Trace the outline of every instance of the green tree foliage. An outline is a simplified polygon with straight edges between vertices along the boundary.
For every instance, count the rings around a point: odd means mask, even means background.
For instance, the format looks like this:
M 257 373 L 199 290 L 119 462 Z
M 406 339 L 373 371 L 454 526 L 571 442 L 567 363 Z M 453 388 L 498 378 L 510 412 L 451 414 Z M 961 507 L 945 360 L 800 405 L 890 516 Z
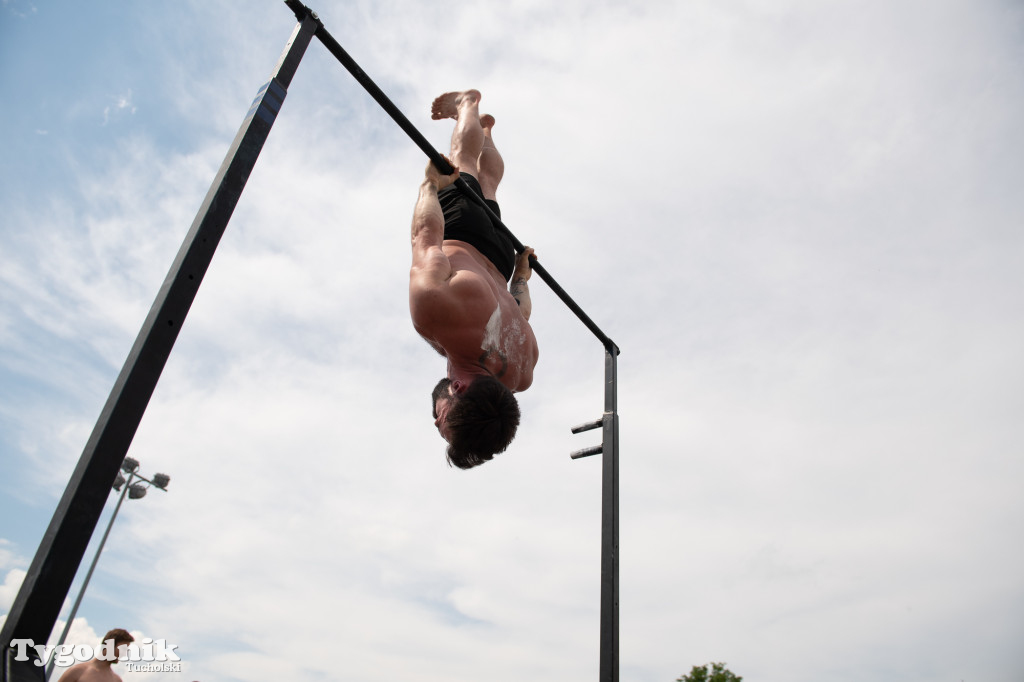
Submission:
M 689 674 L 678 678 L 677 682 L 742 682 L 743 678 L 734 674 L 725 668 L 725 663 L 710 663 L 703 666 L 694 666 Z

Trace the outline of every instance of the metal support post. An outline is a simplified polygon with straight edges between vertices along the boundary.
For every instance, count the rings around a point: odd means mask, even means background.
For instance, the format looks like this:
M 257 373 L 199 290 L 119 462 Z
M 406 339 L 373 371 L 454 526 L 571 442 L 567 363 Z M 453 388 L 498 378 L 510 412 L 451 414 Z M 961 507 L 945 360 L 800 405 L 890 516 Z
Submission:
M 603 458 L 602 465 L 602 521 L 600 651 L 600 682 L 618 682 L 619 664 L 619 515 L 618 470 L 617 349 L 613 343 L 606 347 L 605 376 L 605 410 L 602 421 Z
M 272 126 L 296 70 L 317 26 L 311 17 L 297 25 L 269 81 L 258 93 L 179 251 L 117 379 L 27 573 L 0 633 L 0 650 L 4 658 L 0 671 L 1 682 L 43 679 L 43 669 L 30 661 L 13 661 L 12 639 L 27 639 L 46 644 L 99 519 L 112 484 L 123 461 L 212 257 Z
M 578 459 L 602 453 L 602 538 L 601 561 L 600 652 L 599 682 L 618 682 L 619 664 L 619 562 L 618 435 L 617 392 L 617 357 L 620 351 L 612 342 L 606 345 L 605 364 L 605 408 L 601 419 L 585 423 L 572 428 L 573 434 L 602 428 L 602 444 L 577 451 L 570 455 L 572 459 Z

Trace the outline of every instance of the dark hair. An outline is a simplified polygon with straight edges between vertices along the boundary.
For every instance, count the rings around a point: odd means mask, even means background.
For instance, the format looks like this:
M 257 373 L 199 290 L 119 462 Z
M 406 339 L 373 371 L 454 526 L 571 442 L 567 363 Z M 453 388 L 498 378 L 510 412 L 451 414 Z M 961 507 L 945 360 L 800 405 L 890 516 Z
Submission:
M 125 629 L 118 628 L 108 631 L 100 642 L 105 642 L 108 640 L 114 640 L 115 644 L 124 643 L 130 643 L 134 641 L 134 637 Z
M 462 469 L 469 469 L 492 459 L 495 454 L 502 452 L 507 448 L 515 436 L 520 419 L 520 412 L 518 403 L 512 392 L 493 376 L 476 378 L 462 393 L 455 395 L 446 420 L 451 437 L 447 451 L 448 463 Z
M 432 415 L 436 420 L 438 416 L 437 411 L 437 403 L 440 398 L 451 398 L 450 392 L 451 380 L 445 377 L 440 380 L 432 391 L 431 399 Z

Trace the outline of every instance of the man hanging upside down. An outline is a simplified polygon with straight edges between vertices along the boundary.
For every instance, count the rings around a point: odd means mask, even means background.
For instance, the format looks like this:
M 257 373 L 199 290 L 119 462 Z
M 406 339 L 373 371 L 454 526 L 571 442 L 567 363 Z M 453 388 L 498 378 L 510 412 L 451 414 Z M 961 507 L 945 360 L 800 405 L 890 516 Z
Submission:
M 504 163 L 492 140 L 493 116 L 479 114 L 480 93 L 475 90 L 445 93 L 432 102 L 432 119 L 456 119 L 449 161 L 455 172 L 445 177 L 429 162 L 419 192 L 412 224 L 412 264 L 410 274 L 410 311 L 415 330 L 436 350 L 448 359 L 447 375 L 433 389 L 432 400 L 435 425 L 448 444 L 448 462 L 464 469 L 479 465 L 506 449 L 515 435 L 521 413 L 513 393 L 529 389 L 538 357 L 538 344 L 529 323 L 531 301 L 527 283 L 532 273 L 528 260 L 534 249 L 528 248 L 517 257 L 510 239 L 493 224 L 486 212 L 452 184 L 459 176 L 485 199 L 488 206 L 500 216 L 495 192 L 504 172 Z

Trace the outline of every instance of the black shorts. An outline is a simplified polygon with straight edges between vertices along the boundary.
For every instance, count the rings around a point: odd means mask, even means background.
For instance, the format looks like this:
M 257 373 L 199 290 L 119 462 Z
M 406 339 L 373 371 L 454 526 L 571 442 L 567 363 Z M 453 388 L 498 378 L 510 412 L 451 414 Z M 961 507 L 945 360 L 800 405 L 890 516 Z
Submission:
M 472 245 L 494 265 L 507 281 L 511 279 L 514 271 L 516 254 L 510 238 L 499 228 L 494 225 L 486 211 L 476 203 L 467 197 L 454 184 L 439 191 L 438 196 L 445 220 L 444 239 L 459 240 Z M 470 175 L 464 173 L 460 175 L 472 189 L 482 196 L 482 191 L 477 179 Z M 485 203 L 500 218 L 500 210 L 496 201 L 484 199 Z

